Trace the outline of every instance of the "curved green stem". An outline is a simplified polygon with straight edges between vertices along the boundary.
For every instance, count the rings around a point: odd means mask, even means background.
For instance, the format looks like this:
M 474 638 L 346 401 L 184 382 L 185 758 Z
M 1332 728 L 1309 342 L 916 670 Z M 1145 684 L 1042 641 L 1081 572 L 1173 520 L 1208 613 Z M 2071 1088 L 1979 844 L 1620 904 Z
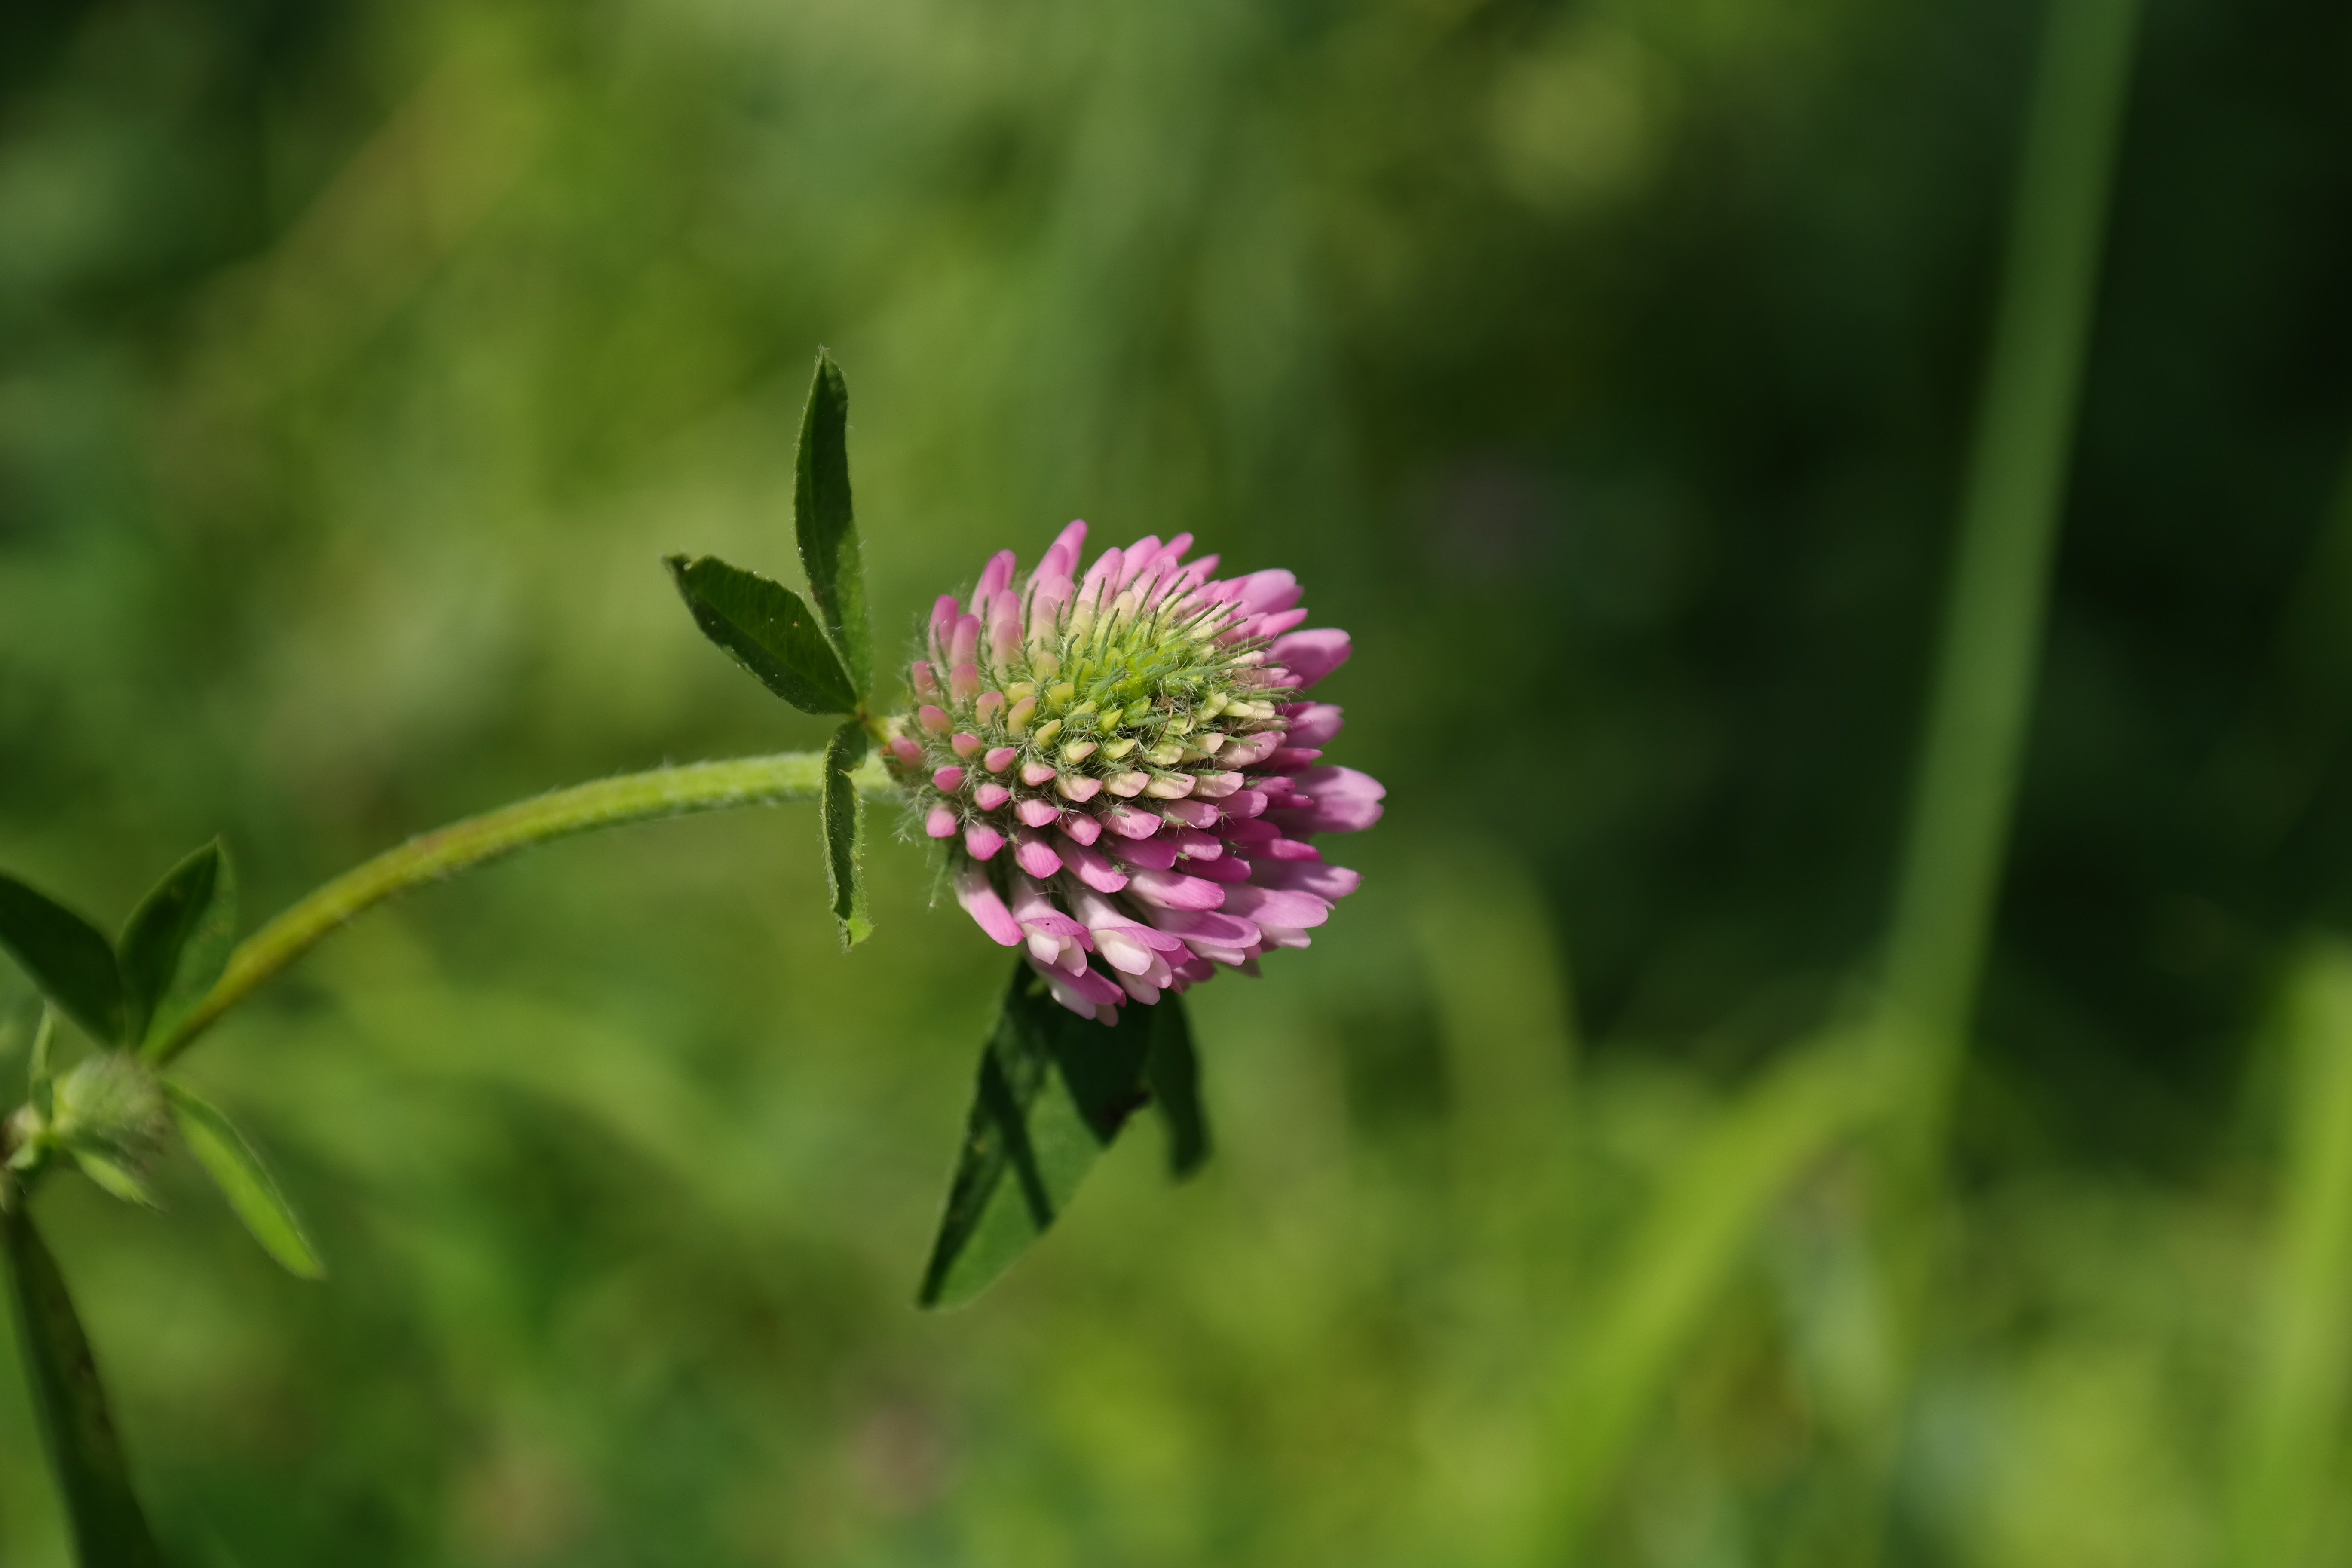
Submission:
M 664 767 L 561 789 L 435 830 L 376 857 L 313 891 L 265 925 L 233 952 L 220 978 L 205 999 L 173 1032 L 151 1043 L 146 1052 L 157 1064 L 170 1060 L 234 1006 L 328 935 L 359 914 L 397 895 L 546 841 L 594 829 L 694 813 L 818 797 L 823 784 L 824 755 L 809 752 Z M 877 757 L 868 759 L 853 775 L 862 795 L 886 795 L 892 788 Z

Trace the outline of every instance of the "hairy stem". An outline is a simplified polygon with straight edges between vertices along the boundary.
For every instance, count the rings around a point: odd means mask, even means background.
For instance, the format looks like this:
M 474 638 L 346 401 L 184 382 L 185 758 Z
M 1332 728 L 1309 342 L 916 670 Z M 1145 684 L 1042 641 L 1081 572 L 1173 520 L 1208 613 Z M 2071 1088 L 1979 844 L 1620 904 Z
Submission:
M 681 815 L 818 797 L 823 784 L 823 753 L 789 753 L 672 766 L 581 784 L 514 804 L 422 835 L 319 888 L 269 921 L 234 951 L 218 983 L 178 1027 L 146 1048 L 158 1064 L 176 1056 L 226 1013 L 328 935 L 367 910 L 405 891 L 444 879 L 537 844 L 583 832 Z M 891 789 L 878 759 L 869 759 L 854 775 L 861 793 L 875 796 Z

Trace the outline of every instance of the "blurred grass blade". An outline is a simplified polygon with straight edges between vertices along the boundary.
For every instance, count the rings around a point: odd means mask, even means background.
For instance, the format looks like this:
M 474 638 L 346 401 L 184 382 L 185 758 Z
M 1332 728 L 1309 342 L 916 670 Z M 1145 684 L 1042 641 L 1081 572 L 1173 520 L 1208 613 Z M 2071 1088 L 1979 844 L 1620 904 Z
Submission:
M 184 1141 L 252 1236 L 274 1259 L 294 1275 L 310 1280 L 324 1278 L 325 1269 L 291 1206 L 260 1157 L 225 1114 L 183 1085 L 166 1080 L 163 1087 Z
M 842 659 L 856 694 L 862 700 L 870 689 L 872 655 L 860 541 L 856 529 L 845 440 L 847 396 L 845 377 L 828 353 L 820 350 L 801 428 L 796 456 L 794 505 L 797 542 L 811 594 Z
M 964 1146 L 918 1300 L 926 1307 L 960 1305 L 986 1287 L 1053 1224 L 1100 1153 L 1146 1100 L 1145 1066 L 1153 1043 L 1155 1008 L 1127 1005 L 1110 1028 L 1062 1008 L 1025 962 L 1017 963 L 999 1023 L 982 1057 Z
M 867 938 L 873 928 L 862 879 L 863 805 L 853 774 L 868 750 L 870 737 L 855 719 L 842 725 L 827 745 L 821 809 L 831 901 L 845 951 Z
M 782 585 L 711 557 L 692 561 L 678 555 L 667 560 L 680 592 L 703 633 L 782 699 L 809 713 L 850 713 L 856 708 L 856 696 L 836 654 L 802 600 Z
M 204 998 L 225 967 L 236 936 L 236 889 L 233 871 L 222 846 L 216 840 L 189 856 L 149 893 L 126 925 L 121 947 L 121 968 L 128 1016 L 126 1042 L 134 1046 L 170 1028 Z
M 1967 1026 L 1987 944 L 2039 660 L 2052 562 L 2078 406 L 2138 12 L 2137 0 L 2051 0 L 2011 222 L 2010 240 L 1962 506 L 1929 716 L 1911 809 L 1887 960 L 1887 1000 L 1901 1016 L 1903 1035 L 1936 1062 L 1934 1098 Z
M 1171 1176 L 1180 1181 L 1190 1176 L 1208 1161 L 1213 1145 L 1200 1089 L 1200 1064 L 1181 997 L 1172 991 L 1163 993 L 1160 1002 L 1149 1009 L 1154 1028 L 1145 1065 L 1146 1087 L 1168 1130 Z
M 0 1212 L 0 1244 L 6 1255 L 14 1324 L 44 1444 L 59 1488 L 80 1568 L 153 1568 L 163 1563 L 133 1492 L 122 1452 L 89 1343 L 57 1265 L 36 1230 L 19 1193 L 12 1193 Z
M 1848 1037 L 1832 1037 L 1790 1056 L 1727 1110 L 1687 1154 L 1621 1257 L 1599 1271 L 1610 1283 L 1586 1331 L 1572 1337 L 1552 1423 L 1558 1459 L 1547 1534 L 1558 1558 L 1573 1558 L 1594 1505 L 1664 1391 L 1673 1370 L 1751 1243 L 1760 1223 L 1798 1181 L 1854 1131 L 1877 1107 L 1875 1057 Z
M 121 975 L 112 944 L 97 928 L 16 879 L 0 873 L 0 943 L 16 958 L 40 991 L 100 1042 L 110 1045 L 122 1040 L 127 1015 Z
M 2315 1553 L 2341 1461 L 2347 1373 L 2352 1366 L 2352 951 L 2332 944 L 2309 955 L 2291 980 L 2286 1017 L 2288 1120 L 2282 1200 L 2252 1367 L 2232 1452 L 2229 1557 L 2233 1568 L 2271 1568 L 2321 1561 Z

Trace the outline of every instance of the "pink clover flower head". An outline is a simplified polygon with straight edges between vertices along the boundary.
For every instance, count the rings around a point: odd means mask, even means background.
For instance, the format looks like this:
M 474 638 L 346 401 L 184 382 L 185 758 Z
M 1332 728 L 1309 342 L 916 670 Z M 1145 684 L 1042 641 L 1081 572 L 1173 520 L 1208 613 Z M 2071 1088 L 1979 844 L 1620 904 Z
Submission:
M 1304 627 L 1300 586 L 1286 570 L 1217 579 L 1214 555 L 1186 560 L 1192 536 L 1150 537 L 1083 563 L 1086 523 L 1067 527 L 1024 577 L 1009 550 L 991 558 L 967 601 L 943 595 L 931 609 L 922 658 L 910 667 L 911 711 L 897 721 L 885 761 L 913 798 L 927 836 L 944 841 L 958 900 L 991 939 L 1024 952 L 1063 1005 L 1108 1025 L 1129 1001 L 1149 1005 L 1212 976 L 1220 965 L 1249 970 L 1271 949 L 1303 947 L 1361 878 L 1323 859 L 1316 836 L 1364 829 L 1381 817 L 1384 788 L 1372 777 L 1322 759 L 1343 725 L 1341 709 L 1305 694 L 1350 657 L 1345 631 Z

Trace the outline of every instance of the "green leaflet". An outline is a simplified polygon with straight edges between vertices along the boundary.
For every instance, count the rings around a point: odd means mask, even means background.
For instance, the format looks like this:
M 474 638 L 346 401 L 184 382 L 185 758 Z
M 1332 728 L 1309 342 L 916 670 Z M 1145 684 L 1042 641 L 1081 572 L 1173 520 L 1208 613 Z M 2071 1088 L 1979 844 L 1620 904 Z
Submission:
M 1107 1027 L 1060 1007 L 1025 962 L 1017 963 L 999 1023 L 982 1058 L 967 1132 L 940 1228 L 918 1298 L 924 1307 L 959 1305 L 978 1294 L 1053 1224 L 1095 1162 L 1160 1081 L 1170 1095 L 1179 1170 L 1191 1170 L 1206 1152 L 1206 1130 L 1200 1122 L 1190 1037 L 1178 996 L 1166 993 L 1156 1006 L 1126 1005 L 1116 1026 Z M 1162 1040 L 1170 1041 L 1158 1072 L 1150 1066 Z
M 13 1194 L 0 1213 L 0 1248 L 5 1251 L 14 1321 L 45 1447 L 51 1461 L 81 1568 L 158 1568 L 163 1561 L 131 1489 L 126 1465 L 91 1351 L 55 1261 L 36 1230 L 20 1194 Z
M 126 925 L 119 952 L 127 1016 L 126 1043 L 135 1046 L 166 1033 L 205 995 L 223 971 L 235 941 L 236 896 L 234 875 L 225 850 L 217 840 L 189 856 L 150 892 Z
M 852 774 L 867 752 L 870 741 L 861 724 L 854 720 L 843 724 L 827 745 L 821 809 L 831 901 L 845 952 L 866 939 L 873 930 L 862 879 L 863 806 Z
M 798 546 L 812 596 L 838 652 L 857 698 L 864 698 L 870 689 L 872 654 L 860 541 L 856 530 L 845 439 L 847 396 L 844 376 L 828 353 L 820 350 L 801 427 L 795 462 L 794 514 Z
M 857 708 L 856 693 L 835 652 L 799 596 L 777 583 L 708 556 L 693 561 L 676 555 L 667 560 L 681 594 L 702 631 L 783 700 L 811 713 L 850 713 Z
M 127 1016 L 121 978 L 111 944 L 94 926 L 17 879 L 0 873 L 0 941 L 47 997 L 76 1020 L 95 1040 L 110 1045 L 123 1038 Z
M 294 1275 L 310 1280 L 323 1278 L 325 1270 L 292 1208 L 261 1159 L 223 1113 L 181 1084 L 166 1080 L 163 1087 L 180 1131 L 190 1150 L 254 1237 L 272 1258 Z

